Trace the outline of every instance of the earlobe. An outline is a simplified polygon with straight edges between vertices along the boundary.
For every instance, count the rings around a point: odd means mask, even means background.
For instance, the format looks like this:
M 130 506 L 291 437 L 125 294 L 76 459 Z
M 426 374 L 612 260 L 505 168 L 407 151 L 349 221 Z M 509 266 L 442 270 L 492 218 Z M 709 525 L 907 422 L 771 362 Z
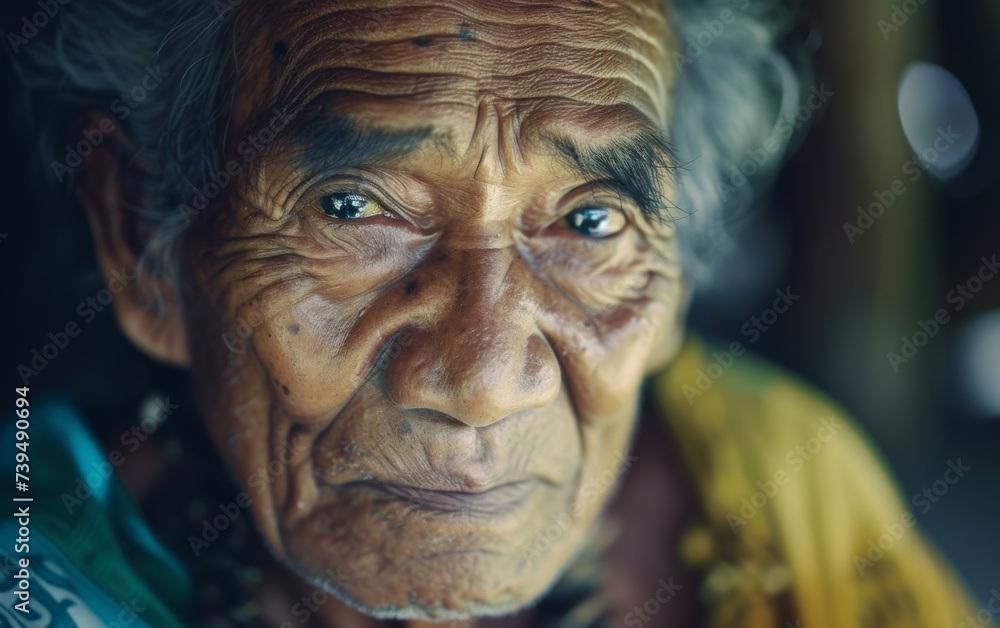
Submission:
M 115 129 L 79 164 L 74 193 L 87 213 L 98 260 L 105 283 L 114 296 L 112 305 L 119 326 L 127 338 L 139 349 L 154 359 L 178 366 L 188 366 L 190 359 L 181 306 L 172 277 L 153 277 L 137 268 L 144 242 L 138 241 L 137 214 L 129 208 L 139 205 L 137 190 L 140 184 L 138 166 L 134 166 L 135 172 L 125 172 L 121 165 L 128 162 L 133 146 L 120 129 Z M 91 129 L 100 114 L 92 114 L 86 122 Z M 159 294 L 159 303 L 153 296 Z

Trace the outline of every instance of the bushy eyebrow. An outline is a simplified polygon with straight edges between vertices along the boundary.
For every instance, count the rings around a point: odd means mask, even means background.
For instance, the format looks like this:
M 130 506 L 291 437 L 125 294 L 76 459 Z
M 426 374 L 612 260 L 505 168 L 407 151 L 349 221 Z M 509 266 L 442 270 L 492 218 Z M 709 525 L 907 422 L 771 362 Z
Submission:
M 412 129 L 395 129 L 359 124 L 350 116 L 324 117 L 320 116 L 305 120 L 290 131 L 287 137 L 282 139 L 282 144 L 303 147 L 293 156 L 291 165 L 306 172 L 327 172 L 352 167 L 376 167 L 414 152 L 433 136 L 433 128 L 427 127 Z
M 540 139 L 555 149 L 570 168 L 584 180 L 606 182 L 617 193 L 633 200 L 648 218 L 663 223 L 675 220 L 670 210 L 677 208 L 666 197 L 663 190 L 664 179 L 675 179 L 678 168 L 673 148 L 658 129 L 648 127 L 631 132 L 604 144 L 587 147 L 568 135 L 542 134 Z M 329 116 L 321 114 L 301 115 L 296 122 L 280 132 L 272 148 L 280 152 L 295 147 L 290 166 L 307 173 L 326 173 L 349 168 L 379 167 L 413 153 L 429 141 L 441 142 L 441 138 L 430 125 L 406 130 L 359 123 L 351 115 Z
M 673 148 L 661 133 L 654 129 L 643 129 L 600 145 L 590 147 L 582 145 L 572 138 L 564 135 L 545 135 L 542 139 L 556 149 L 564 158 L 568 166 L 574 170 L 583 178 L 589 180 L 606 180 L 619 194 L 631 198 L 640 208 L 646 216 L 661 223 L 676 220 L 669 210 L 677 208 L 666 197 L 663 190 L 664 178 L 675 179 L 678 168 Z

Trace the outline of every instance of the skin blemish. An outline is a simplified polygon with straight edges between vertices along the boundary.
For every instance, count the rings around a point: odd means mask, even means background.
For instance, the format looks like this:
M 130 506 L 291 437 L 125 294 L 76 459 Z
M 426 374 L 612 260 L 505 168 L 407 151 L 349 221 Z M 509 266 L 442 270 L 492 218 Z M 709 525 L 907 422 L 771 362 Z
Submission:
M 647 364 L 667 352 L 653 345 L 680 337 L 680 302 L 665 284 L 641 303 L 623 302 L 616 287 L 622 273 L 647 263 L 644 233 L 590 246 L 562 228 L 534 238 L 518 227 L 546 223 L 567 208 L 584 181 L 630 177 L 634 161 L 651 161 L 640 151 L 615 152 L 616 142 L 636 138 L 655 108 L 668 109 L 667 78 L 675 69 L 664 43 L 673 31 L 667 18 L 645 19 L 653 2 L 598 2 L 599 8 L 580 10 L 580 2 L 501 2 L 422 0 L 414 2 L 274 2 L 243 13 L 231 39 L 245 62 L 256 52 L 266 71 L 244 75 L 233 85 L 229 131 L 239 136 L 244 121 L 278 120 L 268 106 L 277 99 L 292 112 L 311 104 L 273 144 L 267 139 L 259 177 L 220 202 L 216 216 L 186 248 L 197 319 L 197 338 L 214 343 L 193 353 L 194 385 L 208 403 L 208 431 L 238 484 L 270 492 L 251 501 L 270 550 L 310 582 L 342 568 L 343 594 L 373 612 L 394 612 L 414 618 L 499 613 L 527 606 L 544 593 L 587 540 L 585 526 L 574 526 L 524 568 L 524 548 L 570 504 L 585 505 L 573 521 L 596 521 L 610 497 L 591 498 L 586 491 L 628 446 Z M 242 190 L 263 202 L 309 191 L 313 173 L 324 180 L 349 167 L 417 211 L 419 230 L 378 222 L 363 230 L 321 234 L 319 217 L 300 230 L 258 220 L 257 212 L 289 203 L 243 202 Z M 436 517 L 383 490 L 337 490 L 346 483 L 376 481 L 431 490 L 477 490 L 475 478 L 512 482 L 525 477 L 540 478 L 530 494 L 490 516 L 485 495 L 481 515 Z M 227 372 L 217 320 L 236 320 L 252 309 L 255 335 Z M 256 478 L 279 447 L 283 477 L 258 488 Z M 319 621 L 344 624 L 332 593 Z M 594 330 L 579 322 L 620 306 L 622 322 L 593 318 Z M 203 256 L 204 244 L 218 240 L 225 245 Z M 555 152 L 549 135 L 569 138 Z M 419 592 L 420 608 L 407 601 L 410 590 Z M 579 165 L 561 149 L 576 147 Z M 521 250 L 529 263 L 509 264 Z M 427 25 L 428 10 L 440 23 Z
M 278 41 L 274 46 L 272 52 L 274 60 L 280 63 L 285 63 L 287 59 L 287 55 L 288 51 L 287 46 L 283 41 Z

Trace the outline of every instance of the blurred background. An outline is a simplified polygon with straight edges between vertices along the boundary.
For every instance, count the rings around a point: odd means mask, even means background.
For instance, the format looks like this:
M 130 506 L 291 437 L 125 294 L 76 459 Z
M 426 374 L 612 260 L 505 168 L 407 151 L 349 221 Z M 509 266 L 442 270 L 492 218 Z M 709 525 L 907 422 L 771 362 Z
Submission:
M 844 406 L 867 429 L 898 477 L 907 500 L 941 478 L 949 460 L 960 460 L 972 469 L 925 513 L 913 512 L 982 600 L 1000 583 L 1000 276 L 990 279 L 985 263 L 1000 252 L 1000 1 L 945 2 L 930 0 L 807 0 L 803 3 L 810 25 L 805 35 L 815 47 L 813 84 L 832 94 L 802 117 L 811 128 L 786 163 L 769 194 L 731 225 L 739 246 L 692 308 L 691 327 L 724 344 L 737 340 L 805 379 Z M 77 306 L 102 288 L 83 214 L 36 191 L 43 188 L 32 162 L 36 144 L 15 112 L 16 92 L 8 59 L 3 56 L 1 117 L 5 121 L 0 254 L 3 265 L 3 355 L 8 391 L 21 383 L 16 369 L 70 321 L 79 321 Z M 89 416 L 108 417 L 109 424 L 129 425 L 144 396 L 153 389 L 180 396 L 186 388 L 184 373 L 149 363 L 125 342 L 105 309 L 31 382 L 33 395 L 62 391 L 79 397 Z M 757 335 L 746 325 L 772 305 L 775 290 L 787 288 L 801 298 Z M 25 13 L 22 7 L 3 7 L 0 16 L 8 27 Z M 940 309 L 948 322 L 931 324 Z
M 992 0 L 959 2 L 859 0 L 810 0 L 804 3 L 813 25 L 815 83 L 833 94 L 809 116 L 810 131 L 787 161 L 769 195 L 732 226 L 740 245 L 707 293 L 700 295 L 690 319 L 691 326 L 724 343 L 739 340 L 752 348 L 809 381 L 846 408 L 867 429 L 899 477 L 907 501 L 941 478 L 948 461 L 959 458 L 973 469 L 917 519 L 965 576 L 975 595 L 984 599 L 1000 580 L 1000 274 L 985 282 L 984 260 L 1000 254 L 1000 4 Z M 775 290 L 788 287 L 801 298 L 764 331 L 751 320 L 772 305 Z M 946 310 L 937 333 L 929 337 L 938 310 Z M 922 346 L 904 350 L 903 337 Z

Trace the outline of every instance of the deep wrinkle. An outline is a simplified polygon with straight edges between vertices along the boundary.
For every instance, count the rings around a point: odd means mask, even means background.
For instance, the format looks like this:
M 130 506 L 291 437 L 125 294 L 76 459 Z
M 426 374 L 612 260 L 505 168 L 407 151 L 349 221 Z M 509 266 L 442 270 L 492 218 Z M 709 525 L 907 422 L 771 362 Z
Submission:
M 243 481 L 293 441 L 294 456 L 251 507 L 263 537 L 297 573 L 310 582 L 336 565 L 351 577 L 329 585 L 346 603 L 378 616 L 441 619 L 508 612 L 523 607 L 547 590 L 591 533 L 614 487 L 604 487 L 591 499 L 580 494 L 626 453 L 633 435 L 641 381 L 677 345 L 683 301 L 674 230 L 654 217 L 675 191 L 663 116 L 671 65 L 656 40 L 667 37 L 664 21 L 633 22 L 639 14 L 629 2 L 596 7 L 423 0 L 379 16 L 381 29 L 362 34 L 350 56 L 332 55 L 347 34 L 342 22 L 375 3 L 287 5 L 260 0 L 267 10 L 245 14 L 235 34 L 241 46 L 271 53 L 277 40 L 287 44 L 286 63 L 246 68 L 238 78 L 231 136 L 250 128 L 274 107 L 295 113 L 254 164 L 256 171 L 218 201 L 223 217 L 193 233 L 188 279 L 205 319 L 227 325 L 253 304 L 263 321 L 248 338 L 245 358 L 224 381 L 215 374 L 229 352 L 201 327 L 192 329 L 191 348 L 200 404 L 229 467 Z M 431 523 L 391 495 L 337 488 L 373 479 L 418 490 L 481 492 L 514 481 L 533 481 L 538 487 L 499 516 L 457 517 Z M 413 38 L 431 36 L 414 16 L 460 10 L 473 38 L 414 49 Z M 386 211 L 354 220 L 324 215 L 321 200 L 330 193 L 368 195 Z M 536 562 L 529 565 L 520 550 L 558 514 L 573 511 L 575 524 Z M 599 239 L 574 229 L 567 216 L 582 207 L 606 207 L 625 222 Z M 516 23 L 520 39 L 500 38 Z M 446 47 L 460 44 L 470 52 L 459 55 Z M 573 48 L 567 47 L 566 29 L 574 29 Z

